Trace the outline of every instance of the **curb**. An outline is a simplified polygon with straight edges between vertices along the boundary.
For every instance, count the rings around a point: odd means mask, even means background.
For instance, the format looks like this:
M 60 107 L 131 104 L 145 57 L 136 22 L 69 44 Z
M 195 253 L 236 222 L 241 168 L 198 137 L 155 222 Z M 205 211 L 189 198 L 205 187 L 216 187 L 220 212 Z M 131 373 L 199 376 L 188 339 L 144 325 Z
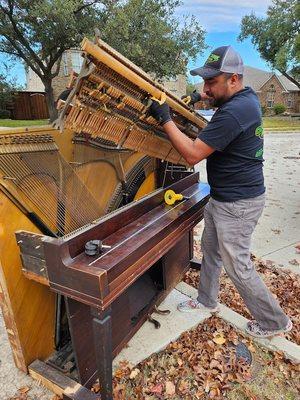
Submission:
M 221 311 L 217 315 L 235 328 L 243 332 L 247 336 L 260 345 L 269 350 L 275 351 L 279 351 L 283 352 L 286 358 L 300 365 L 300 346 L 280 336 L 275 336 L 270 339 L 259 339 L 247 334 L 245 330 L 246 325 L 249 320 L 244 317 L 223 304 L 220 304 Z M 180 282 L 176 287 L 177 290 L 186 295 L 193 298 L 197 298 L 197 290 L 184 282 Z
M 281 130 L 279 129 L 277 130 L 265 128 L 264 131 L 264 132 L 269 134 L 270 133 L 285 133 L 283 134 L 289 133 L 287 134 L 295 133 L 299 134 L 300 132 L 300 130 L 299 129 L 295 130 Z

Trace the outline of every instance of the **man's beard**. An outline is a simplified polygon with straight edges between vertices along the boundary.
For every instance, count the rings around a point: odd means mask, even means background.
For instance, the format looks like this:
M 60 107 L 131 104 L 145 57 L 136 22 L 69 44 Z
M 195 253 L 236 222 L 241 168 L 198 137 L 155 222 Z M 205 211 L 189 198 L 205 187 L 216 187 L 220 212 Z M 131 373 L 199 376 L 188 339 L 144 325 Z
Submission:
M 224 96 L 216 99 L 214 98 L 210 98 L 209 100 L 209 104 L 213 107 L 219 107 L 223 105 L 223 104 L 227 102 L 228 98 Z

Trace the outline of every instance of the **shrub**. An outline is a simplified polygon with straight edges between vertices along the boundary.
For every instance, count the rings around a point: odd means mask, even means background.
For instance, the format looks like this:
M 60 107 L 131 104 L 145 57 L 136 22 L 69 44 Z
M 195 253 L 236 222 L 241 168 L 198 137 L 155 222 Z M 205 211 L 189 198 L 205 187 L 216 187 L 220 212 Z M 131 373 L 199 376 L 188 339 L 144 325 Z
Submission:
M 278 115 L 283 113 L 286 109 L 286 107 L 282 104 L 275 104 L 273 108 L 275 114 Z
M 10 118 L 10 111 L 3 109 L 0 108 L 0 119 L 6 119 Z

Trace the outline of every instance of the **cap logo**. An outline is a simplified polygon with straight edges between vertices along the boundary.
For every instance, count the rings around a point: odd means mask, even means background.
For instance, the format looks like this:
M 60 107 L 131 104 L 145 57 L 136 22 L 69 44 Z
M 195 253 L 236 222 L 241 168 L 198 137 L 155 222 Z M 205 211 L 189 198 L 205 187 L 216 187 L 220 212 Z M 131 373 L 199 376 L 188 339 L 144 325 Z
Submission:
M 217 62 L 220 58 L 220 56 L 213 53 L 211 54 L 210 55 L 207 60 L 206 63 Z

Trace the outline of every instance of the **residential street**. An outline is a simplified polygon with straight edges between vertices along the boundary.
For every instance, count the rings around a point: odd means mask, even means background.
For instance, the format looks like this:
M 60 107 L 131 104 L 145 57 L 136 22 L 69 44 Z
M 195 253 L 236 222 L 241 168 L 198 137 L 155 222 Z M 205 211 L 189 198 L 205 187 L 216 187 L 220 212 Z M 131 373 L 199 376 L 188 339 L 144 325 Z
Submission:
M 265 173 L 267 192 L 267 200 L 265 210 L 254 235 L 252 251 L 255 255 L 293 269 L 295 271 L 300 272 L 300 254 L 296 254 L 295 249 L 296 242 L 300 242 L 300 177 L 300 132 L 298 133 L 266 133 L 265 138 Z M 29 398 L 37 400 L 49 400 L 53 398 L 53 394 L 40 386 L 30 378 L 16 369 L 14 365 L 9 345 L 1 314 L 0 315 L 0 377 L 1 399 L 7 400 L 16 395 L 19 388 L 25 386 L 30 386 Z M 205 180 L 205 166 L 203 162 L 200 168 L 201 179 Z

